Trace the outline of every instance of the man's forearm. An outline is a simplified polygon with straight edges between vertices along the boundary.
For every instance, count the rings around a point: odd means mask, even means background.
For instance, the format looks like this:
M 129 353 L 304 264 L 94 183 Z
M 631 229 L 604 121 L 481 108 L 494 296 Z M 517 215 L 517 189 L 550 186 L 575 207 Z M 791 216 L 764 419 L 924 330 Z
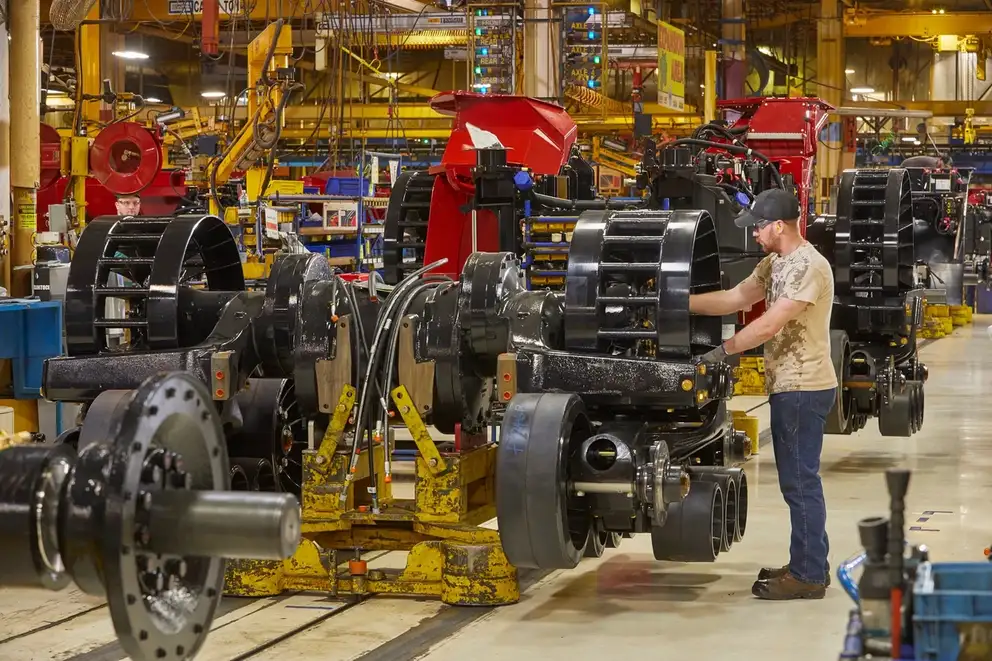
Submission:
M 774 337 L 778 329 L 768 322 L 763 315 L 745 327 L 723 344 L 729 356 L 738 354 L 761 345 Z
M 709 316 L 721 316 L 733 313 L 740 309 L 740 304 L 735 290 L 721 290 L 702 294 L 690 295 L 689 302 L 689 309 L 691 313 Z

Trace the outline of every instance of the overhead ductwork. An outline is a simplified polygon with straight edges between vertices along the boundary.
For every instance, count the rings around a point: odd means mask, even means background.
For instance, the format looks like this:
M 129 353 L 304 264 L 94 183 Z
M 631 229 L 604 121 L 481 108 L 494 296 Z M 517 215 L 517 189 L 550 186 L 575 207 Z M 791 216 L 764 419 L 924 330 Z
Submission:
M 53 0 L 50 11 L 50 21 L 56 30 L 65 31 L 72 31 L 76 29 L 85 18 L 91 9 L 96 4 L 96 0 Z

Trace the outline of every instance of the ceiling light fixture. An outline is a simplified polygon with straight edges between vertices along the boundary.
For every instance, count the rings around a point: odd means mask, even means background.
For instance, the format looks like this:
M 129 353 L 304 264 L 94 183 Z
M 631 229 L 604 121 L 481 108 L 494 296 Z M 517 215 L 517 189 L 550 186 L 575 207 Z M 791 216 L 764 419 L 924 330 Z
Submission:
M 917 138 L 913 136 L 904 136 L 900 139 L 904 142 L 917 142 Z
M 870 94 L 875 92 L 874 88 L 870 87 L 852 87 L 849 91 L 853 94 Z
M 145 60 L 149 58 L 148 54 L 137 51 L 124 50 L 122 51 L 114 51 L 113 54 L 115 56 L 123 59 L 136 60 Z
M 208 90 L 201 93 L 201 97 L 207 99 L 218 99 L 223 98 L 227 95 L 225 92 L 217 90 Z
M 852 68 L 848 68 L 846 69 L 845 70 L 845 74 L 850 75 L 855 73 L 855 70 Z
M 147 97 L 144 99 L 146 103 L 155 104 L 161 104 L 164 102 L 160 99 L 155 97 Z

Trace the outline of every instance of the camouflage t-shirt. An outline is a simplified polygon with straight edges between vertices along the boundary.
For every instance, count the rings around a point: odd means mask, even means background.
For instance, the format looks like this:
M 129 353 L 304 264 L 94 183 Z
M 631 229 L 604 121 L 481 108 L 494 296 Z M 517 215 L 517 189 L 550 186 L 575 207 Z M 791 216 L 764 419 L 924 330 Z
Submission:
M 828 261 L 810 243 L 806 242 L 786 256 L 771 254 L 759 263 L 749 278 L 765 290 L 766 309 L 770 308 L 780 297 L 810 303 L 798 316 L 791 320 L 770 340 L 764 345 L 764 358 L 766 389 L 769 394 L 792 391 L 807 391 L 826 390 L 837 386 L 837 379 L 830 357 L 830 319 L 834 295 L 833 273 Z

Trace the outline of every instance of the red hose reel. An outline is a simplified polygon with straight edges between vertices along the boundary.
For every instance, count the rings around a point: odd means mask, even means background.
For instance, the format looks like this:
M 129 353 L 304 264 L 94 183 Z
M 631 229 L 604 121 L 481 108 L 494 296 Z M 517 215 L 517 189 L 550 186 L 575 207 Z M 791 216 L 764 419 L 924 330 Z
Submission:
M 136 123 L 130 122 L 120 122 L 103 129 L 95 139 L 90 150 L 90 172 L 103 186 L 116 195 L 134 194 L 140 192 L 151 184 L 161 169 L 163 162 L 161 143 L 157 135 L 150 130 Z
M 61 136 L 55 128 L 47 124 L 41 123 L 40 128 L 41 152 L 40 161 L 41 165 L 40 188 L 44 189 L 56 182 L 61 175 L 61 161 L 62 157 Z

